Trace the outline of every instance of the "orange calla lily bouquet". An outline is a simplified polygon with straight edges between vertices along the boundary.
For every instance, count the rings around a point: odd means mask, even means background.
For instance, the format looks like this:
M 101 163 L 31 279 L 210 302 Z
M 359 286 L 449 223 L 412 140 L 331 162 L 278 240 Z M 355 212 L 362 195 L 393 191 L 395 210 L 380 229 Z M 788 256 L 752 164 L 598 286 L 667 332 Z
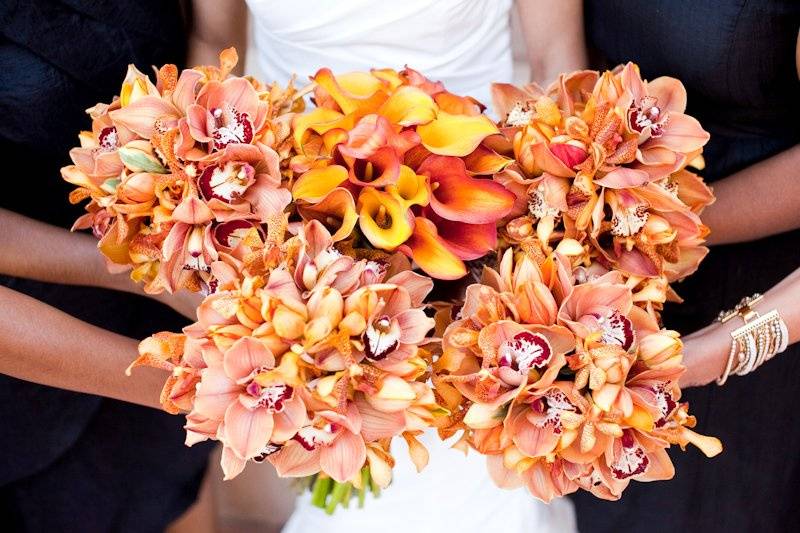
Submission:
M 617 499 L 630 480 L 668 479 L 674 473 L 665 448 L 692 442 L 710 456 L 721 450 L 718 440 L 697 435 L 676 381 L 682 372 L 679 334 L 660 327 L 661 304 L 677 296 L 668 285 L 691 273 L 706 252 L 699 213 L 714 197 L 689 165 L 699 166 L 707 132 L 683 112 L 686 96 L 680 83 L 667 77 L 645 83 L 632 63 L 612 73 L 580 72 L 562 76 L 551 88 L 495 86 L 495 102 L 504 119 L 496 125 L 473 98 L 456 95 L 410 68 L 335 75 L 323 67 L 303 90 L 228 75 L 238 59 L 231 48 L 220 55 L 220 67 L 199 67 L 179 72 L 172 64 L 159 68 L 155 85 L 132 66 L 115 101 L 90 108 L 92 132 L 84 132 L 61 175 L 76 186 L 70 201 L 90 200 L 75 228 L 91 228 L 111 268 L 125 270 L 149 292 L 199 290 L 206 295 L 194 323 L 179 333 L 162 332 L 142 341 L 136 362 L 170 371 L 160 402 L 169 413 L 186 413 L 187 446 L 209 438 L 223 443 L 222 467 L 227 479 L 237 476 L 248 462 L 270 462 L 283 477 L 312 477 L 313 502 L 329 511 L 391 481 L 393 439 L 402 436 L 418 469 L 424 468 L 429 455 L 416 438 L 427 427 L 437 427 L 443 439 L 461 431 L 457 447 L 488 455 L 491 474 L 501 488 L 525 485 L 543 501 L 583 488 L 603 498 Z M 446 302 L 427 302 L 435 280 L 463 279 L 470 272 L 479 281 Z M 486 254 L 499 258 L 495 269 L 483 265 Z

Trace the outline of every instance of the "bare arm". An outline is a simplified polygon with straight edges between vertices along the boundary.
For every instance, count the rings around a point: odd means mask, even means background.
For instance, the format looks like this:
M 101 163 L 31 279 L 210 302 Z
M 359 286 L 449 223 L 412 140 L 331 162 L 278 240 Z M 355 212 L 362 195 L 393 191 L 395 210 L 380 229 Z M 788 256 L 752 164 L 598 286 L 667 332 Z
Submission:
M 196 308 L 202 300 L 202 296 L 183 291 L 173 294 L 148 295 L 125 274 L 112 274 L 108 272 L 104 259 L 97 249 L 97 240 L 90 235 L 72 232 L 0 208 L 0 251 L 0 274 L 46 282 L 73 285 L 92 286 L 144 295 L 169 306 L 191 319 L 196 318 Z
M 189 38 L 189 49 L 188 66 L 207 65 L 217 65 L 220 51 L 231 46 L 236 47 L 239 58 L 239 63 L 232 73 L 240 75 L 244 66 L 247 41 L 247 10 L 244 0 L 194 0 L 192 4 L 193 16 L 191 34 Z
M 544 85 L 554 80 L 560 73 L 587 68 L 588 63 L 584 36 L 583 15 L 583 0 L 517 0 L 516 5 L 526 45 L 531 72 L 532 80 Z
M 60 388 L 103 396 L 159 409 L 159 396 L 166 377 L 163 371 L 151 368 L 141 368 L 130 377 L 125 376 L 124 371 L 137 355 L 137 341 L 96 327 L 81 321 L 39 301 L 0 285 L 0 373 L 25 380 Z
M 722 374 L 725 368 L 731 345 L 730 332 L 741 325 L 741 320 L 734 319 L 723 324 L 715 323 L 684 338 L 684 363 L 688 369 L 681 379 L 681 386 L 694 386 L 710 383 Z M 800 267 L 767 292 L 764 298 L 756 307 L 762 313 L 776 308 L 786 323 L 791 343 L 800 342 L 800 308 L 797 304 L 800 299 Z
M 723 244 L 741 242 L 758 239 L 800 227 L 800 144 L 781 153 L 753 165 L 722 180 L 713 183 L 713 187 L 717 200 L 703 212 L 703 220 L 711 230 L 709 244 Z

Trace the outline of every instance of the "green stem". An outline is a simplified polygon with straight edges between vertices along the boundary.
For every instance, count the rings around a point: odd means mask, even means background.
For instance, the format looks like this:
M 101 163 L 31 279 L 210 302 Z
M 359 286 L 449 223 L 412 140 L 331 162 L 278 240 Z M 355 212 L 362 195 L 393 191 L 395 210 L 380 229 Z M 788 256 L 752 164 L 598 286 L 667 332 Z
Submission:
M 325 509 L 326 505 L 326 500 L 331 488 L 332 479 L 319 474 L 313 486 L 311 502 L 314 506 Z
M 352 483 L 348 483 L 346 492 L 342 500 L 342 506 L 345 508 L 349 508 L 349 506 L 350 500 L 352 496 L 353 488 L 354 488 Z
M 363 508 L 365 501 L 366 493 L 370 478 L 369 466 L 364 466 L 361 471 L 361 486 L 359 490 L 358 497 L 358 504 L 359 508 Z
M 325 508 L 326 513 L 330 515 L 334 512 L 336 508 L 342 500 L 347 491 L 347 487 L 351 484 L 347 483 L 334 482 L 333 489 L 331 495 Z
M 380 492 L 381 492 L 380 488 L 377 484 L 372 478 L 370 475 L 369 481 L 370 485 L 370 489 L 372 493 L 374 498 L 376 498 L 380 497 Z

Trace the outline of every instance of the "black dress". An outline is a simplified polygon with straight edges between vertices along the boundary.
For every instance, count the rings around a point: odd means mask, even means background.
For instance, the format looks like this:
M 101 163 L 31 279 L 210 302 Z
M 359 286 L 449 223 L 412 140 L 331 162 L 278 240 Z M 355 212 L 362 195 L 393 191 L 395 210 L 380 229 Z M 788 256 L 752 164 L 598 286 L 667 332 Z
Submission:
M 617 0 L 595 0 L 586 2 L 585 18 L 588 42 L 601 68 L 631 60 L 638 63 L 645 79 L 668 75 L 681 79 L 688 91 L 688 112 L 699 119 L 712 136 L 705 152 L 707 167 L 703 175 L 712 182 L 800 143 L 800 85 L 795 65 L 795 48 L 800 26 L 800 1 L 649 0 L 643 3 Z M 671 451 L 677 474 L 672 481 L 653 483 L 632 483 L 619 502 L 603 502 L 583 493 L 574 497 L 581 532 L 673 532 L 682 531 L 769 532 L 800 531 L 800 430 L 797 407 L 800 396 L 800 346 L 796 345 L 748 376 L 731 378 L 722 388 L 713 385 L 684 391 L 701 433 L 718 436 L 726 448 L 720 456 L 707 460 L 697 449 Z M 743 296 L 765 291 L 800 266 L 800 232 L 793 231 L 752 243 L 714 247 L 696 275 L 676 287 L 686 303 L 665 309 L 665 325 L 688 334 L 712 321 L 720 310 L 732 307 Z M 765 215 L 770 211 L 768 203 L 762 204 Z
M 28 383 L 0 374 L 0 527 L 5 531 L 77 531 L 84 532 L 123 531 L 138 532 L 161 531 L 194 501 L 207 461 L 209 447 L 183 447 L 182 419 L 151 409 Z M 186 32 L 179 3 L 165 0 L 110 1 L 106 2 L 82 1 L 3 0 L 0 4 L 0 147 L 3 189 L 0 206 L 66 228 L 83 210 L 69 205 L 66 197 L 71 187 L 60 179 L 59 168 L 69 163 L 68 150 L 78 142 L 77 133 L 91 125 L 83 110 L 118 93 L 128 63 L 135 63 L 142 72 L 151 72 L 151 64 L 182 63 L 185 53 Z M 136 296 L 97 289 L 64 286 L 0 277 L 0 283 L 32 296 L 88 322 L 134 338 L 142 338 L 156 331 L 183 327 L 185 320 L 164 306 Z

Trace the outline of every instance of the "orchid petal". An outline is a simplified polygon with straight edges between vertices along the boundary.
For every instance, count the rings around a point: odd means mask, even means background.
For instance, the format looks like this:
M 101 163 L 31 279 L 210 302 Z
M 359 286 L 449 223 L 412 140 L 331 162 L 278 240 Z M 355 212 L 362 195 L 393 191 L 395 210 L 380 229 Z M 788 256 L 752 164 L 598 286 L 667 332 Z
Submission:
M 213 213 L 205 203 L 195 196 L 189 196 L 178 205 L 173 212 L 173 218 L 177 221 L 192 225 L 196 225 L 208 223 L 214 219 Z
M 647 172 L 626 167 L 618 167 L 599 179 L 594 179 L 595 184 L 613 189 L 634 188 L 642 185 L 650 180 L 650 176 Z
M 280 477 L 306 477 L 318 473 L 320 469 L 320 449 L 318 448 L 308 452 L 299 442 L 290 441 L 279 451 L 267 457 L 267 459 L 275 468 Z
M 268 444 L 273 428 L 273 417 L 266 409 L 260 408 L 250 410 L 238 401 L 229 406 L 225 413 L 225 431 L 226 443 L 240 458 L 244 459 L 256 456 Z
M 398 314 L 393 318 L 398 322 L 401 331 L 399 341 L 403 344 L 408 344 L 417 345 L 423 342 L 428 332 L 434 328 L 435 322 L 432 318 L 428 317 L 422 309 L 408 309 Z
M 362 424 L 361 433 L 363 437 L 367 442 L 371 442 L 386 438 L 390 438 L 400 434 L 403 430 L 406 422 L 405 415 L 402 411 L 389 412 L 381 411 L 375 408 L 362 397 L 358 397 L 355 402 L 362 417 Z
M 687 95 L 686 90 L 680 80 L 671 77 L 663 76 L 647 82 L 647 91 L 648 95 L 656 98 L 658 108 L 664 111 L 682 113 L 685 111 L 687 103 Z
M 171 119 L 178 120 L 179 114 L 175 107 L 168 102 L 157 96 L 152 96 L 148 95 L 140 98 L 126 107 L 110 111 L 109 115 L 112 121 L 125 127 L 146 139 L 150 139 L 153 135 L 156 122 L 160 119 Z
M 231 480 L 238 476 L 245 468 L 247 461 L 237 456 L 237 455 L 229 446 L 224 446 L 221 455 L 220 464 L 224 475 L 222 480 Z
M 366 447 L 364 443 L 364 439 L 360 436 L 345 430 L 339 434 L 331 445 L 323 447 L 320 453 L 320 466 L 323 471 L 335 480 L 342 483 L 346 482 L 358 473 L 366 460 Z
M 686 154 L 700 149 L 707 143 L 710 137 L 709 133 L 703 129 L 699 122 L 693 117 L 680 113 L 670 113 L 668 122 L 664 128 L 661 137 L 652 137 L 642 146 L 647 148 L 652 147 L 665 147 L 678 152 Z
M 243 337 L 235 342 L 225 353 L 223 363 L 226 374 L 232 379 L 237 381 L 248 376 L 255 370 L 262 368 L 273 368 L 275 364 L 275 358 L 268 348 L 260 341 L 252 337 Z

